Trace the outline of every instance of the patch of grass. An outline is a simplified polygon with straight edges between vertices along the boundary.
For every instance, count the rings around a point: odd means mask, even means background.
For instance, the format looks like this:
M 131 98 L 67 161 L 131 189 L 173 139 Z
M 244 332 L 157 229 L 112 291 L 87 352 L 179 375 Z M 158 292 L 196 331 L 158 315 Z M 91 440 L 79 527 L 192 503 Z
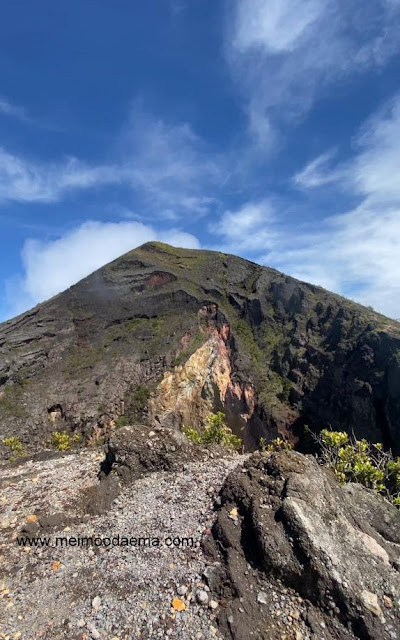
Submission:
M 282 384 L 282 390 L 281 394 L 284 402 L 287 404 L 289 401 L 290 392 L 292 388 L 292 385 L 289 379 L 282 377 L 281 376 Z
M 238 339 L 245 351 L 250 357 L 254 365 L 258 368 L 264 361 L 264 355 L 261 349 L 257 343 L 250 326 L 244 319 L 238 319 L 233 324 L 232 328 Z
M 199 330 L 189 343 L 172 362 L 173 367 L 177 366 L 187 361 L 190 356 L 199 348 L 200 348 L 205 341 L 207 336 Z
M 281 376 L 277 373 L 271 370 L 269 370 L 265 378 L 264 377 L 260 386 L 259 399 L 259 404 L 266 409 L 270 407 L 278 405 L 280 401 L 288 405 L 290 392 L 292 385 L 288 379 Z
M 115 421 L 116 425 L 118 428 L 135 423 L 142 419 L 144 411 L 147 407 L 151 392 L 149 388 L 143 385 L 140 385 L 133 390 L 126 391 L 124 395 L 124 403 L 125 405 L 124 414 L 119 416 Z
M 11 454 L 9 458 L 11 462 L 12 461 L 24 455 L 24 449 L 22 443 L 18 437 L 12 436 L 2 440 L 3 445 L 7 447 Z
M 166 316 L 161 315 L 156 317 L 150 318 L 137 317 L 128 319 L 123 322 L 111 326 L 106 329 L 103 341 L 103 347 L 107 349 L 115 342 L 124 342 L 135 341 L 137 345 L 144 344 L 145 348 L 157 353 L 160 346 L 160 339 L 164 334 L 165 329 L 168 325 Z
M 282 328 L 278 326 L 274 327 L 269 324 L 264 324 L 261 337 L 264 353 L 269 359 L 273 352 L 280 348 L 283 349 L 290 344 L 290 337 L 286 334 L 293 329 L 293 322 L 288 322 L 284 327 L 284 333 Z
M 130 404 L 133 410 L 138 413 L 142 412 L 145 408 L 147 404 L 148 400 L 150 396 L 150 390 L 145 386 L 139 385 L 133 392 L 130 396 Z
M 75 345 L 70 352 L 64 371 L 69 376 L 73 376 L 87 369 L 93 368 L 96 364 L 100 362 L 104 354 L 104 353 L 100 347 L 87 347 L 85 348 Z
M 115 424 L 117 428 L 121 428 L 130 424 L 131 421 L 129 419 L 126 415 L 121 415 L 115 420 Z
M 233 330 L 239 341 L 239 346 L 250 356 L 253 372 L 256 377 L 256 383 L 260 405 L 266 409 L 278 405 L 280 402 L 288 404 L 292 384 L 288 379 L 283 377 L 270 368 L 270 358 L 272 353 L 279 346 L 284 347 L 290 342 L 290 338 L 286 338 L 278 328 L 274 329 L 269 325 L 265 325 L 262 329 L 262 348 L 258 343 L 253 333 L 250 325 L 244 319 L 238 319 L 233 324 Z
M 9 417 L 23 418 L 27 416 L 27 411 L 21 402 L 23 402 L 24 390 L 28 383 L 26 380 L 20 380 L 19 383 L 5 388 L 0 397 L 0 414 Z

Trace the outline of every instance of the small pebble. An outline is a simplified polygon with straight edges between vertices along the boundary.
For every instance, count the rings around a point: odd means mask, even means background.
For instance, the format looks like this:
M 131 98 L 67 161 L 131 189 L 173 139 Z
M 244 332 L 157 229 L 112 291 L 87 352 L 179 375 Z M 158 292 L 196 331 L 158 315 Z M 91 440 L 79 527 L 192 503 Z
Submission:
M 199 604 L 203 604 L 204 605 L 208 603 L 209 599 L 208 594 L 205 590 L 201 589 L 200 589 L 196 591 L 196 599 Z

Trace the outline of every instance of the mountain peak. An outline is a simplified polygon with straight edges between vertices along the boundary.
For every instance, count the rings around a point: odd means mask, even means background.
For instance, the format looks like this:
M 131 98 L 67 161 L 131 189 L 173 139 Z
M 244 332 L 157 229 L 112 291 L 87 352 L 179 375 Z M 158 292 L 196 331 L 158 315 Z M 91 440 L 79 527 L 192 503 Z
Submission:
M 87 440 L 112 429 L 117 422 L 137 420 L 180 428 L 184 423 L 197 427 L 209 412 L 224 409 L 233 432 L 243 438 L 246 449 L 255 449 L 261 437 L 267 439 L 280 435 L 305 444 L 304 424 L 318 430 L 329 424 L 336 428 L 354 430 L 357 435 L 398 447 L 400 429 L 400 324 L 330 292 L 235 256 L 218 252 L 177 248 L 161 242 L 149 242 L 115 260 L 56 297 L 0 327 L 0 439 L 15 434 L 35 450 L 52 427 L 62 430 L 78 429 Z

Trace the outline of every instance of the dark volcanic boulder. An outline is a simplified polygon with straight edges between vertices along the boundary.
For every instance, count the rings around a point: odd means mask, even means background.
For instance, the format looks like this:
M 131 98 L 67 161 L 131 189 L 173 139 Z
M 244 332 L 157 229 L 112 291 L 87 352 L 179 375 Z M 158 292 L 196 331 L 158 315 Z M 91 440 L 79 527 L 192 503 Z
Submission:
M 111 473 L 116 475 L 124 482 L 130 482 L 149 472 L 165 470 L 169 471 L 182 469 L 185 462 L 208 454 L 205 449 L 191 445 L 185 436 L 178 431 L 160 427 L 152 429 L 145 425 L 136 425 L 132 426 L 126 426 L 116 430 L 110 438 L 106 448 L 106 457 L 102 465 L 102 473 L 107 476 Z
M 221 492 L 221 505 L 213 531 L 214 545 L 207 544 L 218 555 L 223 567 L 213 585 L 219 596 L 226 599 L 226 607 L 218 620 L 227 637 L 245 640 L 251 636 L 255 638 L 281 638 L 285 630 L 292 634 L 285 637 L 338 638 L 354 638 L 381 640 L 394 640 L 400 636 L 400 512 L 384 498 L 358 485 L 340 486 L 330 471 L 320 466 L 313 457 L 293 452 L 282 452 L 275 454 L 254 454 L 243 467 L 236 469 L 228 478 Z M 301 631 L 295 619 L 289 616 L 289 624 L 278 625 L 270 589 L 279 583 L 281 592 L 299 596 L 300 618 L 306 630 Z

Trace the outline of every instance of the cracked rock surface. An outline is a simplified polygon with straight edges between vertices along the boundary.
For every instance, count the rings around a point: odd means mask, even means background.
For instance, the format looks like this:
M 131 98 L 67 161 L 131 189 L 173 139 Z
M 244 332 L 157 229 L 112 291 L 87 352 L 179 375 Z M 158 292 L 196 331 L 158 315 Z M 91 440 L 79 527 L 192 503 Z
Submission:
M 213 530 L 214 544 L 208 543 L 209 552 L 224 562 L 213 582 L 213 590 L 227 601 L 227 605 L 219 614 L 219 624 L 226 636 L 236 640 L 288 638 L 342 639 L 395 640 L 400 637 L 400 512 L 385 499 L 360 485 L 351 484 L 341 487 L 329 470 L 319 466 L 315 459 L 292 451 L 273 454 L 257 453 L 230 474 L 225 483 L 221 495 L 222 504 Z M 295 635 L 291 635 L 292 618 L 300 620 Z

